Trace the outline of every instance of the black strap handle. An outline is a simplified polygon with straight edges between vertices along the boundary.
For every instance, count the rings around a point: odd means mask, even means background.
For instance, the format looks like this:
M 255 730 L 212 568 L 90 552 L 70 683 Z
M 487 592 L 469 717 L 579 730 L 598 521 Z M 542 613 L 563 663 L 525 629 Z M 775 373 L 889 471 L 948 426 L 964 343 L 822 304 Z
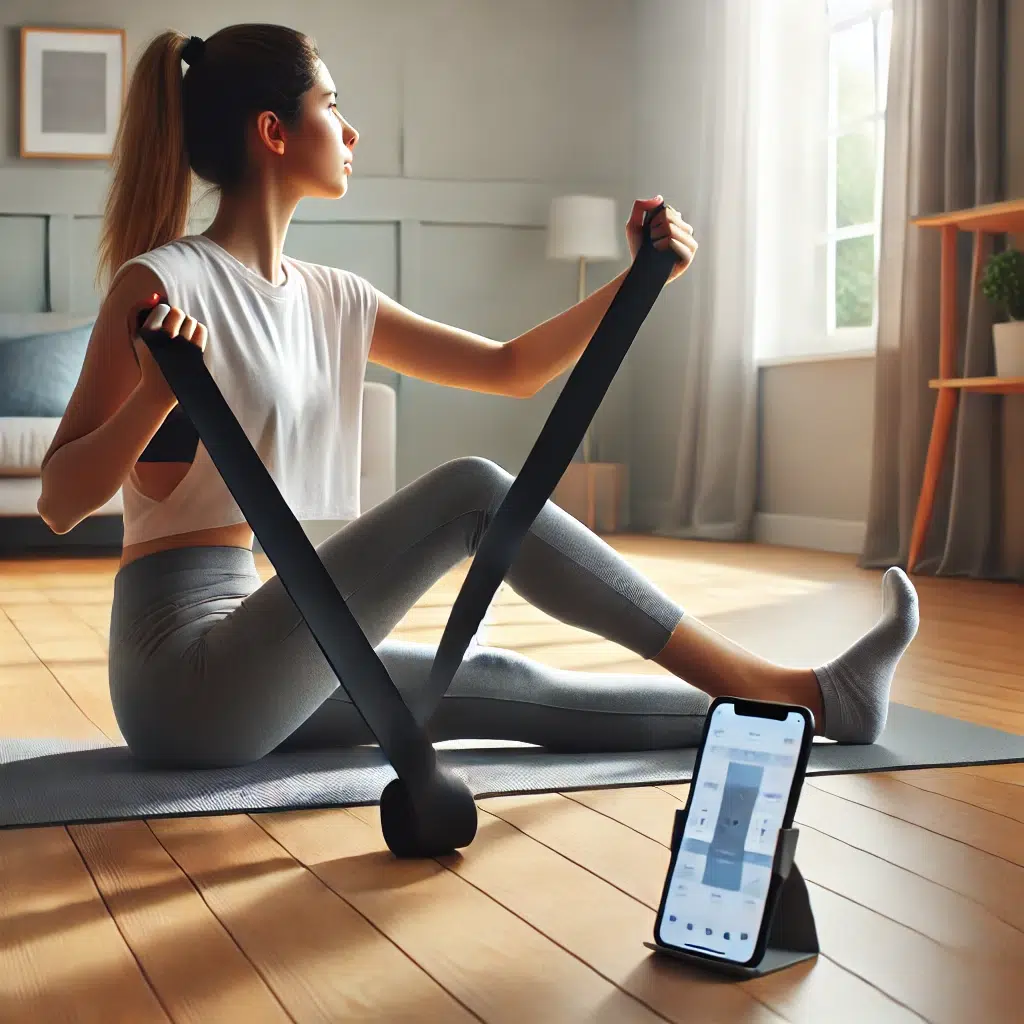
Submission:
M 144 326 L 152 307 L 139 312 L 138 331 L 154 358 L 321 650 L 397 774 L 381 796 L 382 829 L 389 848 L 400 857 L 436 857 L 471 844 L 477 829 L 476 804 L 466 782 L 439 764 L 425 726 L 451 681 L 498 585 L 505 576 L 521 540 L 565 471 L 618 368 L 677 260 L 671 251 L 657 252 L 650 238 L 650 221 L 662 206 L 645 215 L 643 239 L 637 257 L 564 388 L 521 471 L 484 536 L 443 635 L 426 692 L 416 701 L 417 715 L 407 705 L 207 369 L 202 352 L 188 341 Z

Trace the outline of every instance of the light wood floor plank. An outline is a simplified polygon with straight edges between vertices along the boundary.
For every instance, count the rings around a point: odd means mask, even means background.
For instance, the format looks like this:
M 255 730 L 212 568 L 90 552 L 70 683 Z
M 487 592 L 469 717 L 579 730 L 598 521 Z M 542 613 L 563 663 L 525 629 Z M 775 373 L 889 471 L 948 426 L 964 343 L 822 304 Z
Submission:
M 107 652 L 95 631 L 74 615 L 60 614 L 58 606 L 49 602 L 44 605 L 12 606 L 6 613 L 18 631 L 25 639 L 41 662 L 105 659 Z
M 1002 765 L 976 766 L 965 767 L 960 771 L 975 776 L 1018 786 L 1024 786 L 1024 764 L 1006 764 Z
M 1017 865 L 882 812 L 841 798 L 811 786 L 808 779 L 803 788 L 796 816 L 798 826 L 807 825 L 852 847 L 874 855 L 963 896 L 983 907 L 993 916 L 1024 932 L 1024 869 Z M 666 786 L 665 790 L 686 800 L 681 787 Z
M 522 919 L 557 944 L 670 1021 L 721 1021 L 776 1022 L 783 1019 L 738 986 L 722 986 L 717 979 L 695 972 L 665 969 L 666 964 L 651 956 L 641 942 L 651 937 L 654 919 L 650 909 L 485 811 L 480 811 L 480 830 L 471 847 L 453 856 L 440 858 L 438 862 Z M 351 813 L 379 832 L 379 808 L 373 807 L 351 808 Z
M 40 661 L 32 646 L 15 626 L 6 612 L 0 610 L 0 721 L 5 735 L 15 737 L 63 737 L 73 739 L 102 739 L 103 732 L 82 710 L 59 684 L 50 669 Z
M 473 884 L 673 1022 L 755 1021 L 783 1019 L 796 1022 L 861 1022 L 869 1012 L 873 1021 L 903 1021 L 919 1019 L 826 959 L 756 981 L 723 986 L 717 978 L 653 955 L 642 943 L 652 938 L 655 910 L 559 854 L 486 811 L 481 811 L 480 833 L 466 854 L 440 860 L 445 866 Z M 379 811 L 375 808 L 353 808 L 352 813 L 379 828 Z
M 78 604 L 71 606 L 69 610 L 96 632 L 105 648 L 108 648 L 111 613 L 110 598 L 107 598 L 104 604 Z
M 797 861 L 806 879 L 892 919 L 948 947 L 970 951 L 990 949 L 995 957 L 1024 966 L 1024 933 L 969 899 L 880 857 L 848 845 L 813 827 L 814 815 L 804 810 L 798 817 L 799 834 Z M 676 810 L 683 804 L 663 790 L 648 787 L 594 791 L 566 794 L 568 798 L 603 814 L 668 847 Z
M 202 897 L 290 1015 L 301 1024 L 367 1021 L 421 1022 L 425 1021 L 468 1022 L 474 1019 L 432 979 L 340 897 L 296 860 L 245 814 L 201 818 L 154 820 L 149 823 L 156 837 L 197 888 Z
M 152 1024 L 169 1021 L 102 900 L 70 837 L 62 827 L 0 832 L 0 1019 L 7 1024 L 45 1024 L 58 1021 L 79 1024 L 109 1024 L 113 1021 Z
M 74 705 L 90 723 L 112 743 L 125 743 L 119 728 L 110 699 L 108 668 L 105 660 L 83 659 L 76 661 L 49 663 L 46 667 L 56 682 Z
M 822 941 L 832 950 L 842 948 L 841 961 L 847 969 L 870 980 L 879 988 L 908 1005 L 933 1024 L 959 1024 L 976 1021 L 991 1024 L 1015 1024 L 1019 1021 L 1024 989 L 1019 965 L 994 961 L 989 950 L 970 955 L 948 951 L 928 939 L 822 887 L 811 886 L 811 895 Z
M 45 594 L 35 585 L 37 580 L 33 579 L 23 586 L 13 586 L 0 575 L 0 612 L 28 604 L 46 604 L 50 602 Z
M 287 1024 L 292 1020 L 186 876 L 168 854 L 143 820 L 68 828 L 111 915 L 171 1018 L 178 1024 L 204 1024 L 211 1021 L 239 1020 L 249 1024 Z
M 916 787 L 1024 823 L 1024 795 L 1020 791 L 1020 787 L 1012 784 L 982 777 L 960 770 L 914 770 L 901 773 L 897 779 L 904 784 Z
M 280 815 L 259 815 L 256 819 L 278 843 L 377 927 L 464 1005 L 490 1024 L 589 1022 L 619 1024 L 664 1020 L 581 961 L 555 945 L 515 915 L 433 860 L 397 861 L 387 849 L 380 832 L 349 813 L 306 812 Z
M 969 1013 L 989 1021 L 1014 1022 L 1024 992 L 1019 963 L 1005 966 L 994 963 L 987 949 L 983 957 L 950 952 L 919 933 L 818 885 L 808 883 L 821 944 L 828 958 L 879 988 L 892 999 L 934 1022 L 961 1024 Z M 527 796 L 481 800 L 481 806 L 656 909 L 670 858 L 667 847 L 562 796 Z M 906 969 L 907 962 L 915 965 L 912 972 Z M 902 948 L 902 961 L 894 952 Z
M 818 776 L 807 782 L 813 787 L 878 810 L 944 836 L 954 839 L 1020 866 L 1024 867 L 1024 823 L 980 807 L 976 807 L 904 783 L 894 775 L 875 775 Z

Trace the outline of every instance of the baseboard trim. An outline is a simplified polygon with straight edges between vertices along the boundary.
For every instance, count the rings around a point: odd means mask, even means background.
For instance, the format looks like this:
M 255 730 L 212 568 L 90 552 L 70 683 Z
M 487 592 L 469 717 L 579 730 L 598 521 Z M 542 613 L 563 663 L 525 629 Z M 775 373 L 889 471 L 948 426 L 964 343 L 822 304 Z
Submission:
M 781 546 L 859 555 L 863 549 L 866 533 L 866 522 L 783 514 L 759 513 L 755 518 L 754 530 L 755 540 L 759 543 Z

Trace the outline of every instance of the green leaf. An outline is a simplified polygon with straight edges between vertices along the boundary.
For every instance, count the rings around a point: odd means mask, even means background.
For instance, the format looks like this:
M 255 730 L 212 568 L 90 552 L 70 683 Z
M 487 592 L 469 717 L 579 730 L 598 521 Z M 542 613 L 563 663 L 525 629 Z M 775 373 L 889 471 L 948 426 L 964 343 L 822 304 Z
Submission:
M 1012 247 L 990 257 L 985 266 L 980 283 L 981 291 L 988 299 L 1002 308 L 1010 319 L 1017 320 L 1024 319 L 1024 254 Z

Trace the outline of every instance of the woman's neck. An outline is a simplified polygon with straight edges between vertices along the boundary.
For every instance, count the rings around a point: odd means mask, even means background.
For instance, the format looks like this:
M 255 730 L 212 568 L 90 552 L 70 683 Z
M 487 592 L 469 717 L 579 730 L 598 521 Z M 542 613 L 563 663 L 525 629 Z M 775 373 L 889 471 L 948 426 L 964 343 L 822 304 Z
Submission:
M 282 284 L 285 276 L 281 268 L 281 260 L 287 232 L 297 201 L 263 189 L 229 195 L 222 195 L 216 215 L 204 234 L 223 248 L 243 264 L 276 286 Z

